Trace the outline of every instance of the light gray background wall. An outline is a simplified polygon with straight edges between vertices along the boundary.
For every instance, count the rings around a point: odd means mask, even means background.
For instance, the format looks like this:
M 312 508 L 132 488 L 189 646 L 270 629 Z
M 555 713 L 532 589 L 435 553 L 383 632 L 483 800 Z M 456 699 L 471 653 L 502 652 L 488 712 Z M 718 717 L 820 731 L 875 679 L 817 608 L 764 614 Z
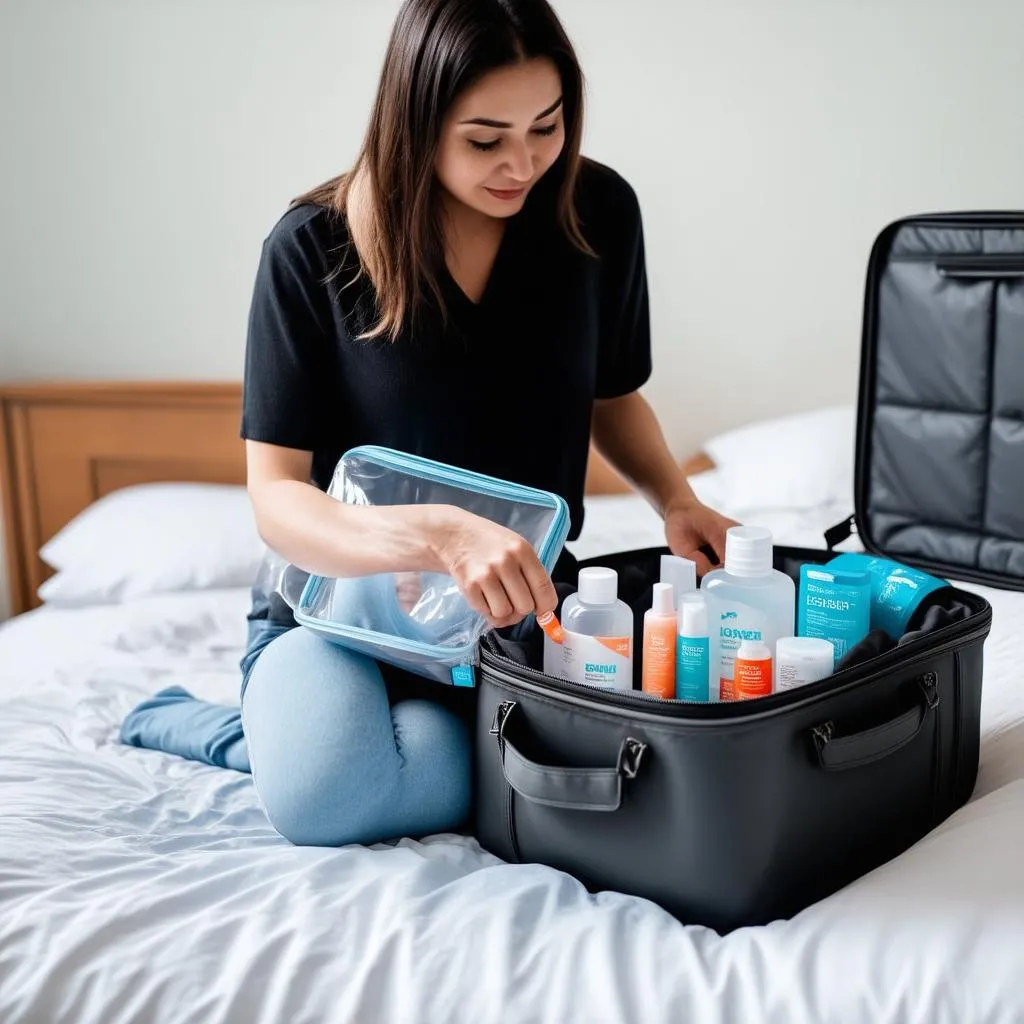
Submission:
M 713 431 L 775 413 L 853 398 L 864 265 L 872 239 L 889 219 L 925 209 L 1024 206 L 1023 60 L 1024 4 L 1017 0 L 718 0 L 555 0 L 590 80 L 586 152 L 623 172 L 639 193 L 646 223 L 656 367 L 648 392 L 679 455 Z M 249 293 L 261 240 L 292 195 L 346 167 L 360 140 L 396 2 L 392 0 L 46 0 L 0 0 L 0 38 L 7 78 L 0 113 L 0 378 L 87 377 L 238 378 Z

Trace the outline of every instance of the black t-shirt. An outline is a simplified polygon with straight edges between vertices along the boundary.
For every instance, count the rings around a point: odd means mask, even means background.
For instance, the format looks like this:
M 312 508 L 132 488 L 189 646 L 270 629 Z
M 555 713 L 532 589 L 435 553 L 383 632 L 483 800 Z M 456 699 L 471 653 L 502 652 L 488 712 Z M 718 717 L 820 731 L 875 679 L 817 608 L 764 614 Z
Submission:
M 326 490 L 340 455 L 356 445 L 377 444 L 556 493 L 569 503 L 572 540 L 580 534 L 593 399 L 627 395 L 645 383 L 651 372 L 648 300 L 641 215 L 635 193 L 623 178 L 600 164 L 583 161 L 575 200 L 583 234 L 598 258 L 581 253 L 564 235 L 554 215 L 554 183 L 542 178 L 519 213 L 509 220 L 485 293 L 475 305 L 447 273 L 441 279 L 448 316 L 430 312 L 398 340 L 356 340 L 375 320 L 374 294 L 364 274 L 353 284 L 359 264 L 343 218 L 323 208 L 302 204 L 283 215 L 265 241 L 254 288 L 245 361 L 242 437 L 313 452 L 312 482 Z M 251 618 L 291 619 L 286 606 L 256 588 Z

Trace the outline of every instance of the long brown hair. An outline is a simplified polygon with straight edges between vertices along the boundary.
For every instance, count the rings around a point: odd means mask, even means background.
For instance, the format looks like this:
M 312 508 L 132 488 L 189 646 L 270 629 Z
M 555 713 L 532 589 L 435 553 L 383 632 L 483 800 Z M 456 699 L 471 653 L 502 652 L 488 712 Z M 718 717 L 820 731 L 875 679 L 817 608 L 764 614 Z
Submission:
M 561 154 L 547 174 L 559 177 L 555 215 L 568 240 L 583 252 L 593 254 L 581 232 L 574 201 L 583 126 L 583 75 L 571 44 L 557 16 L 546 0 L 405 0 L 392 31 L 367 132 L 353 169 L 297 198 L 294 203 L 312 203 L 346 213 L 351 182 L 359 180 L 360 215 L 365 216 L 368 229 L 357 247 L 361 273 L 368 275 L 376 293 L 378 320 L 362 337 L 386 336 L 395 341 L 404 327 L 413 324 L 425 304 L 433 300 L 444 315 L 445 307 L 440 282 L 444 264 L 444 245 L 434 166 L 445 116 L 460 93 L 490 70 L 532 58 L 549 58 L 556 64 L 562 82 L 565 140 Z

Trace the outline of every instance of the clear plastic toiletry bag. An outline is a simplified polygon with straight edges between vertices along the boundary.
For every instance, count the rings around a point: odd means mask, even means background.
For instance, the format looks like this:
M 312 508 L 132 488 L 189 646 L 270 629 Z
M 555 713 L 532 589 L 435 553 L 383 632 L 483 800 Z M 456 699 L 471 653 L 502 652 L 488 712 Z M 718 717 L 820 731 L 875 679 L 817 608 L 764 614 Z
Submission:
M 295 621 L 333 642 L 430 679 L 462 686 L 474 686 L 479 640 L 490 627 L 487 619 L 471 608 L 450 576 L 438 573 L 412 572 L 338 578 L 310 575 L 294 608 Z M 570 529 L 568 506 L 561 496 L 383 447 L 365 446 L 350 450 L 339 461 L 327 493 L 346 504 L 376 506 L 435 504 L 453 505 L 507 527 L 528 541 L 549 573 L 554 567 Z

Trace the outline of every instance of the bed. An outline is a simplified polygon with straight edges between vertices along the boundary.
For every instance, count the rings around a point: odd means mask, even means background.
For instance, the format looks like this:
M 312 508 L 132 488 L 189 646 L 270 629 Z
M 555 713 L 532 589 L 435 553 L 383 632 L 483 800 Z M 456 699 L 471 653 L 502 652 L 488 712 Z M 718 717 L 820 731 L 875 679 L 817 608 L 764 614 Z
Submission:
M 589 894 L 570 877 L 542 866 L 504 864 L 462 834 L 335 850 L 292 848 L 267 825 L 248 776 L 118 744 L 117 727 L 130 706 L 175 682 L 206 698 L 235 702 L 249 584 L 262 552 L 244 496 L 236 385 L 38 385 L 0 394 L 0 445 L 10 602 L 18 614 L 0 627 L 0 1022 L 81 1022 L 490 1022 L 995 1022 L 1024 1020 L 1024 692 L 1021 688 L 1023 594 L 980 589 L 996 608 L 986 655 L 980 777 L 970 803 L 905 854 L 794 918 L 724 935 L 678 922 L 651 903 L 612 892 Z M 853 409 L 840 407 L 789 416 L 717 436 L 687 466 L 699 497 L 741 520 L 769 525 L 780 543 L 819 545 L 823 529 L 850 513 Z M 660 524 L 648 507 L 595 461 L 583 534 L 573 547 L 580 556 L 661 543 Z

